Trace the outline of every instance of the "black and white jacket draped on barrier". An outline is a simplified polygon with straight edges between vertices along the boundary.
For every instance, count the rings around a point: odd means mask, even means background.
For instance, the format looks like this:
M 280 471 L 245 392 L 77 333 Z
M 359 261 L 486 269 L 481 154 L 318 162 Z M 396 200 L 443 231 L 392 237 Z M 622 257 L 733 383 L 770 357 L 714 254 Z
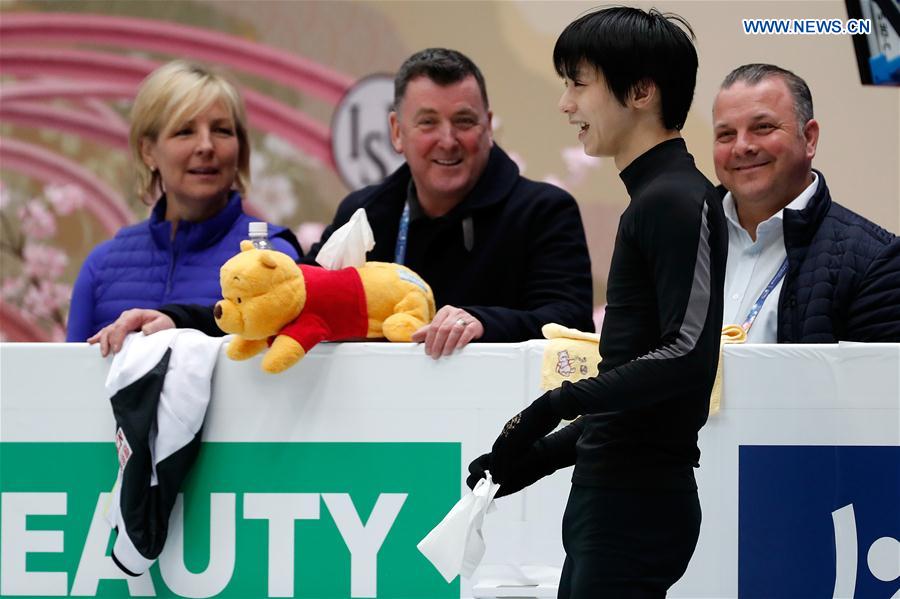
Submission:
M 138 333 L 128 335 L 120 352 L 115 356 L 106 381 L 116 424 L 115 438 L 119 461 L 118 476 L 113 490 L 107 518 L 117 533 L 111 559 L 127 574 L 137 576 L 148 570 L 161 552 L 166 541 L 170 514 L 181 486 L 199 451 L 201 431 L 210 397 L 212 373 L 224 338 L 211 338 L 197 331 L 173 329 L 148 336 Z

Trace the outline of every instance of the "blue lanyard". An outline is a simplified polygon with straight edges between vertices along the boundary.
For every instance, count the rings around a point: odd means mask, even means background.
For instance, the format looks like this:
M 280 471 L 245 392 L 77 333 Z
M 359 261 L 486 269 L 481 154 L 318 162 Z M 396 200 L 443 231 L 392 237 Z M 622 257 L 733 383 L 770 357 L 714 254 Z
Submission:
M 787 256 L 776 273 L 767 286 L 762 292 L 759 297 L 751 308 L 744 322 L 741 326 L 745 332 L 748 332 L 767 298 L 774 289 L 786 274 L 788 267 L 788 260 Z
M 409 224 L 410 220 L 410 211 L 409 200 L 405 203 L 399 224 L 399 228 L 395 250 L 395 257 L 394 262 L 398 264 L 404 264 L 405 260 Z

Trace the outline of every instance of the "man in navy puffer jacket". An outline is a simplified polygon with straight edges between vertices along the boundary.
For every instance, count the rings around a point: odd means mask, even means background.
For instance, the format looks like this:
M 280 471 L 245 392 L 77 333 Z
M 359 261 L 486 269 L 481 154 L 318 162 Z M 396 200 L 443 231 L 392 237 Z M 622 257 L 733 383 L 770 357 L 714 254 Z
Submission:
M 900 238 L 833 201 L 823 175 L 811 167 L 818 140 L 819 125 L 813 117 L 812 100 L 808 85 L 794 73 L 773 65 L 748 64 L 737 68 L 725 78 L 714 104 L 714 160 L 729 230 L 729 250 L 725 287 L 725 322 L 741 325 L 748 330 L 748 341 L 758 343 L 829 343 L 839 341 L 900 342 Z

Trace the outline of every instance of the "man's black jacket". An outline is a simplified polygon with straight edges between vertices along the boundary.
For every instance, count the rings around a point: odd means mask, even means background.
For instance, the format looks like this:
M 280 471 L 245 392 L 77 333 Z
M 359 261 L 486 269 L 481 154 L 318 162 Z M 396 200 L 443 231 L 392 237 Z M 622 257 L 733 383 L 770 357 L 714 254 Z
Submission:
M 593 331 L 591 266 L 581 217 L 575 199 L 558 187 L 525 179 L 509 156 L 495 144 L 480 180 L 464 200 L 445 216 L 436 219 L 414 218 L 409 226 L 405 264 L 419 274 L 432 288 L 438 308 L 447 304 L 466 309 L 483 323 L 485 332 L 480 342 L 515 342 L 541 337 L 541 325 L 551 322 L 586 331 Z M 352 193 L 342 201 L 334 220 L 304 260 L 314 260 L 321 246 L 336 229 L 346 223 L 357 209 L 364 208 L 375 239 L 375 248 L 366 256 L 369 261 L 394 262 L 400 218 L 407 199 L 411 173 L 406 163 L 380 183 Z
M 778 306 L 778 343 L 831 343 L 839 341 L 900 342 L 900 238 L 833 201 L 822 173 L 816 171 L 819 178 L 818 188 L 803 210 L 784 209 L 783 227 L 789 267 L 783 283 Z M 719 190 L 723 198 L 727 190 L 720 186 Z

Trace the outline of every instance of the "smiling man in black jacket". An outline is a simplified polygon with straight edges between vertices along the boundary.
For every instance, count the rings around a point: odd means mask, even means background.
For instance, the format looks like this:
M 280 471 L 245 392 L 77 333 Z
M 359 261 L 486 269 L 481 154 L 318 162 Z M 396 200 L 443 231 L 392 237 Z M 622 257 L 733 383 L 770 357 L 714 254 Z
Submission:
M 541 325 L 552 322 L 583 330 L 593 330 L 590 264 L 580 212 L 573 198 L 559 187 L 522 178 L 516 165 L 492 140 L 490 109 L 484 79 L 478 67 L 466 56 L 451 49 L 431 48 L 415 53 L 402 64 L 395 78 L 394 111 L 389 115 L 393 148 L 404 155 L 406 163 L 380 183 L 352 193 L 342 202 L 332 223 L 308 257 L 314 260 L 322 243 L 360 207 L 365 210 L 376 241 L 368 260 L 405 263 L 430 283 L 439 309 L 432 323 L 413 336 L 433 358 L 446 355 L 474 340 L 485 342 L 515 342 L 541 337 Z

